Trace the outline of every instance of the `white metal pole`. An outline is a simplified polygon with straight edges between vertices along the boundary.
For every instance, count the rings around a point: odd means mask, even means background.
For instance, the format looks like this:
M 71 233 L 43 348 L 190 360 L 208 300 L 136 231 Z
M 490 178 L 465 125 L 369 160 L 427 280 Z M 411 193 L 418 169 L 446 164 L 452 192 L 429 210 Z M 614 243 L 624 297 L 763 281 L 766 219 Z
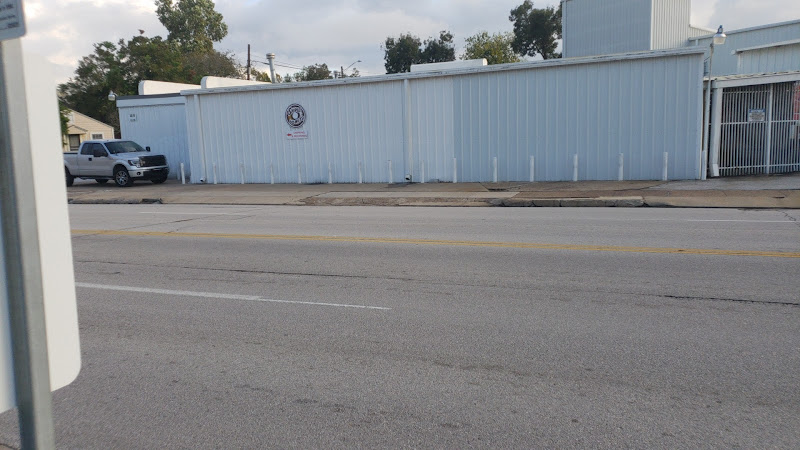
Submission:
M 245 167 L 243 163 L 240 163 L 240 170 L 241 184 L 245 184 Z
M 710 172 L 712 177 L 719 177 L 720 144 L 721 130 L 721 118 L 723 94 L 723 88 L 714 88 L 711 116 L 712 120 L 710 136 L 712 140 L 710 145 L 708 156 L 711 164 L 711 168 Z
M 703 129 L 703 144 L 701 152 L 701 167 L 700 180 L 706 180 L 707 178 L 708 150 L 709 144 L 710 105 L 712 81 L 712 66 L 714 50 L 713 38 L 710 46 L 710 50 L 708 68 L 708 81 L 706 85 L 706 90 Z
M 180 164 L 180 170 L 181 182 L 182 184 L 186 184 L 185 173 L 184 164 L 182 161 Z
M 421 183 L 425 183 L 425 161 L 423 160 L 421 160 L 421 164 L 420 168 L 421 174 Z
M 270 184 L 275 184 L 274 175 L 274 168 L 273 164 L 271 164 L 269 165 L 270 175 Z
M 199 95 L 193 95 L 193 99 L 195 107 L 196 121 L 196 126 L 197 128 L 196 133 L 202 158 L 202 176 L 200 177 L 202 181 L 207 180 L 207 164 L 206 145 L 205 147 L 202 113 Z M 183 182 L 185 185 L 185 180 Z
M 578 181 L 578 154 L 575 154 L 573 158 L 573 178 L 572 176 L 574 182 Z
M 668 179 L 668 152 L 664 152 L 663 155 L 663 160 L 662 177 L 662 181 L 667 181 Z
M 619 153 L 618 162 L 618 181 L 623 181 L 624 179 L 624 155 L 623 153 Z
M 358 183 L 360 184 L 364 183 L 363 182 L 362 163 L 360 161 L 358 164 Z
M 530 169 L 529 181 L 531 182 L 535 182 L 535 160 L 534 156 L 530 156 L 529 171 Z
M 329 161 L 328 168 L 328 184 L 332 184 L 333 183 L 332 174 L 332 166 L 330 162 Z
M 392 168 L 392 161 L 390 160 L 388 160 L 388 183 L 391 184 L 393 183 Z
M 772 113 L 774 97 L 774 84 L 770 84 L 767 108 L 766 127 L 765 159 L 765 173 L 770 175 L 771 169 L 771 158 L 772 124 Z
M 213 183 L 214 185 L 218 184 L 218 174 L 217 165 L 216 162 L 213 166 L 213 174 L 214 178 Z
M 457 173 L 457 158 L 453 158 L 453 183 L 457 183 L 458 182 Z
M 497 183 L 498 179 L 498 170 L 497 157 L 493 157 L 492 164 L 493 162 L 493 182 L 496 183 Z
M 298 184 L 302 184 L 301 164 L 302 163 L 298 163 L 297 167 L 298 183 Z

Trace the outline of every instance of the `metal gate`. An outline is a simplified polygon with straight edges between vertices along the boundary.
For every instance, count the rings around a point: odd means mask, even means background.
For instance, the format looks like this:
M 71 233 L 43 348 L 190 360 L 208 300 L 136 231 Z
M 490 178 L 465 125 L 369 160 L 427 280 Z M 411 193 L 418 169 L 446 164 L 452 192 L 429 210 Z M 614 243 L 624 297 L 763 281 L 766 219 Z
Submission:
M 722 98 L 719 161 L 719 176 L 729 176 L 800 171 L 800 82 L 781 83 L 724 88 Z

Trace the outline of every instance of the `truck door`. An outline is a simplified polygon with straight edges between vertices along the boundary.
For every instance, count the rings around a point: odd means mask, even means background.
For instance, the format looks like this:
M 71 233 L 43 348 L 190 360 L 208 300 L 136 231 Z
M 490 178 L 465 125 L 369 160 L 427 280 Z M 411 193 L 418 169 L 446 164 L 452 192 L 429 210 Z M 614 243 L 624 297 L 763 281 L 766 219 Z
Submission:
M 101 143 L 92 143 L 92 153 L 93 159 L 90 164 L 93 164 L 92 175 L 99 176 L 106 176 L 111 177 L 113 176 L 112 172 L 115 164 L 115 160 L 105 146 Z
M 93 163 L 92 143 L 83 143 L 78 154 L 76 158 L 77 171 L 74 175 L 78 176 L 91 175 L 92 161 Z

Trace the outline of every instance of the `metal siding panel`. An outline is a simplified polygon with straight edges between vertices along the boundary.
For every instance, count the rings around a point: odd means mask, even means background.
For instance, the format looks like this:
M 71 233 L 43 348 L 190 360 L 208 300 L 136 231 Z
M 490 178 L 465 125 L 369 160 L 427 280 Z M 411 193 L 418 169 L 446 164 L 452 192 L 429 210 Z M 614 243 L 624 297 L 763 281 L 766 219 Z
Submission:
M 739 62 L 739 73 L 774 73 L 786 71 L 793 71 L 800 70 L 800 44 L 793 44 L 784 46 L 761 49 L 743 52 L 738 54 Z
M 202 99 L 208 102 L 208 115 L 204 114 L 203 121 L 208 153 L 215 155 L 209 165 L 217 164 L 220 183 L 241 183 L 240 164 L 245 164 L 245 182 L 269 182 L 272 164 L 275 183 L 298 183 L 298 163 L 303 183 L 319 183 L 328 181 L 328 163 L 332 166 L 335 182 L 358 182 L 358 163 L 362 164 L 362 175 L 365 182 L 388 182 L 388 159 L 393 161 L 394 181 L 399 181 L 403 172 L 402 131 L 402 117 L 396 106 L 400 99 L 399 82 L 359 86 L 337 86 L 275 91 L 261 91 L 206 95 Z M 284 134 L 290 130 L 283 117 L 285 110 L 292 103 L 300 103 L 306 109 L 308 119 L 303 128 L 310 134 L 307 140 L 287 140 Z M 378 109 L 386 114 L 375 114 Z
M 297 163 L 301 164 L 304 182 L 327 182 L 328 163 L 332 165 L 334 182 L 358 182 L 358 163 L 362 164 L 364 182 L 388 182 L 387 160 L 393 160 L 393 181 L 399 182 L 406 171 L 413 171 L 416 180 L 420 175 L 419 161 L 426 160 L 426 180 L 452 180 L 452 157 L 458 158 L 458 181 L 492 181 L 492 157 L 497 157 L 499 181 L 528 181 L 530 155 L 535 157 L 536 181 L 564 181 L 572 179 L 572 155 L 579 153 L 580 179 L 616 179 L 618 154 L 625 153 L 625 179 L 660 179 L 663 151 L 670 152 L 670 178 L 696 178 L 700 126 L 702 54 L 656 58 L 538 68 L 506 72 L 477 73 L 410 80 L 411 101 L 413 168 L 404 167 L 402 81 L 201 95 L 203 127 L 209 164 L 217 163 L 220 183 L 240 183 L 239 159 L 246 164 L 246 182 L 269 182 L 269 165 L 275 168 L 275 182 L 297 183 Z M 297 102 L 307 107 L 309 140 L 289 141 L 282 135 L 289 129 L 282 115 L 289 104 Z M 202 157 L 195 124 L 194 97 L 187 97 L 186 121 L 189 132 L 189 152 L 193 167 L 197 167 Z
M 663 49 L 676 48 L 684 46 L 689 35 L 689 26 L 691 10 L 691 4 L 690 0 L 653 0 L 652 5 L 653 9 L 653 13 L 651 49 Z
M 132 140 L 143 146 L 150 146 L 153 151 L 165 154 L 172 174 L 178 174 L 180 163 L 184 162 L 188 172 L 189 159 L 188 148 L 188 139 L 186 123 L 186 105 L 152 105 L 150 106 L 119 107 L 121 132 L 122 138 Z M 130 121 L 129 114 L 136 114 L 136 121 Z
M 421 176 L 421 162 L 425 161 L 425 181 L 438 180 L 449 180 L 452 176 L 452 163 L 453 153 L 452 140 L 447 138 L 453 135 L 453 111 L 455 86 L 452 77 L 415 80 L 410 83 L 412 100 L 412 118 L 413 168 L 406 168 L 406 172 L 398 174 L 412 173 L 414 180 L 419 181 Z
M 564 33 L 564 57 L 574 57 L 600 55 L 649 50 L 651 41 L 651 15 L 650 2 L 639 0 L 570 0 L 565 2 L 563 11 L 564 29 L 569 31 Z
M 736 50 L 779 42 L 800 39 L 800 23 L 790 23 L 785 25 L 740 32 L 731 32 L 727 33 L 726 43 L 721 46 L 716 46 L 713 63 L 713 76 L 733 75 L 738 73 L 738 58 L 736 54 L 731 54 Z M 708 48 L 711 37 L 698 40 L 698 46 Z M 747 71 L 742 73 L 760 73 Z M 689 43 L 694 45 L 694 40 Z

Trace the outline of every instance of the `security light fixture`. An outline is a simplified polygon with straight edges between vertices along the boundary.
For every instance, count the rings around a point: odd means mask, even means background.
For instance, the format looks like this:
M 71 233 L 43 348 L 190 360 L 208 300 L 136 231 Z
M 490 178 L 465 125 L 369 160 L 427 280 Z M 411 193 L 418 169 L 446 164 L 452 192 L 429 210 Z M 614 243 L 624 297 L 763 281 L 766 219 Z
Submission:
M 108 100 L 113 102 L 114 101 L 116 100 L 116 94 L 111 90 L 108 95 Z
M 715 34 L 712 39 L 714 45 L 723 45 L 725 42 L 727 36 L 726 35 L 723 30 L 723 26 L 721 25 L 720 25 L 716 34 Z

